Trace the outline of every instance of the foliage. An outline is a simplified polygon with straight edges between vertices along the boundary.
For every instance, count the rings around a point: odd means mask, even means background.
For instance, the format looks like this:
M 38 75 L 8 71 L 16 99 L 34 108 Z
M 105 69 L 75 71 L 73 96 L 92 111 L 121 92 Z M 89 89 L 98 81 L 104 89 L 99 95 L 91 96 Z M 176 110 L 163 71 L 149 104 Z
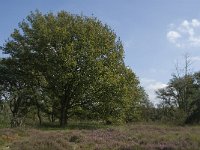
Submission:
M 158 96 L 158 98 L 162 99 L 162 104 L 161 102 L 160 107 L 162 107 L 163 115 L 169 119 L 168 121 L 172 121 L 174 120 L 178 122 L 181 120 L 182 123 L 187 122 L 185 123 L 199 122 L 200 120 L 200 119 L 197 114 L 199 113 L 200 106 L 199 103 L 199 92 L 200 86 L 198 77 L 199 73 L 195 73 L 195 74 L 186 75 L 182 77 L 178 77 L 174 76 L 170 81 L 167 87 L 162 89 L 160 89 L 156 92 Z
M 13 126 L 17 126 L 21 124 L 28 114 L 37 114 L 40 125 L 42 122 L 42 118 L 47 117 L 53 122 L 58 118 L 61 126 L 65 126 L 69 118 L 75 117 L 82 118 L 94 118 L 101 119 L 107 122 L 124 121 L 129 114 L 135 117 L 134 113 L 126 113 L 133 111 L 138 111 L 138 107 L 143 95 L 139 94 L 141 89 L 140 88 L 138 79 L 131 69 L 127 68 L 124 63 L 124 52 L 121 40 L 118 38 L 112 29 L 95 18 L 75 15 L 62 11 L 56 14 L 48 13 L 44 15 L 38 11 L 31 13 L 26 19 L 19 24 L 19 29 L 15 29 L 11 36 L 2 48 L 3 52 L 10 56 L 0 61 L 0 84 L 6 101 L 10 104 Z

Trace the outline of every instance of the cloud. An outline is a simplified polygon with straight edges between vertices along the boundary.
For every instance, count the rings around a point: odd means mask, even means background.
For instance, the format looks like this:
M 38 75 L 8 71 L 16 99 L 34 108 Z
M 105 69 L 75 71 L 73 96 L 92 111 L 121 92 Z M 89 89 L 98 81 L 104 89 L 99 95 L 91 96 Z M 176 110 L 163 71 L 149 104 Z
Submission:
M 149 96 L 149 98 L 151 101 L 152 102 L 155 104 L 158 104 L 159 101 L 156 97 L 155 91 L 161 88 L 163 88 L 167 86 L 167 85 L 161 82 L 154 80 L 155 79 L 142 78 L 141 81 L 141 85 L 142 85 Z
M 192 56 L 194 57 L 190 57 L 190 59 L 192 63 L 192 71 L 195 72 L 199 72 L 200 60 L 200 56 Z
M 168 41 L 174 44 L 175 44 L 175 46 L 182 48 L 200 47 L 200 20 L 196 19 L 191 19 L 193 20 L 183 20 L 180 24 L 176 25 L 172 23 L 169 25 L 170 29 L 166 35 Z
M 200 61 L 200 56 L 195 56 L 190 58 L 191 60 L 197 62 L 195 61 Z
M 174 43 L 178 40 L 177 39 L 181 37 L 181 36 L 178 32 L 174 31 L 169 31 L 167 34 L 167 38 L 168 38 L 170 42 Z

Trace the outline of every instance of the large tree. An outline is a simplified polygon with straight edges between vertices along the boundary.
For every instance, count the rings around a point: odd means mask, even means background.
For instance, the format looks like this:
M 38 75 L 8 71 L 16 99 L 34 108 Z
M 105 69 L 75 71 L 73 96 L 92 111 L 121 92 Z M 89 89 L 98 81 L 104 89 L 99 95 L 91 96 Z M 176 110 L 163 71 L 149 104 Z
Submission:
M 52 12 L 44 15 L 37 11 L 32 13 L 23 21 L 19 25 L 19 29 L 15 29 L 11 36 L 6 42 L 2 48 L 3 52 L 8 54 L 9 58 L 5 58 L 0 62 L 10 76 L 4 83 L 8 83 L 13 80 L 15 87 L 22 83 L 22 86 L 16 90 L 26 94 L 25 89 L 34 93 L 39 93 L 34 97 L 33 95 L 30 100 L 37 99 L 36 104 L 49 103 L 45 106 L 52 106 L 51 113 L 60 112 L 56 114 L 60 121 L 60 126 L 66 126 L 68 118 L 76 114 L 77 110 L 96 110 L 101 117 L 107 121 L 111 115 L 117 118 L 123 117 L 127 108 L 131 104 L 138 100 L 139 83 L 134 73 L 126 67 L 123 60 L 124 52 L 122 44 L 112 29 L 108 26 L 103 24 L 95 18 L 75 15 L 70 14 L 64 11 L 59 12 L 55 16 Z M 1 81 L 6 73 L 1 74 Z M 44 98 L 45 94 L 48 98 Z M 41 107 L 37 105 L 39 110 Z M 10 69 L 14 70 L 11 73 Z M 49 110 L 44 108 L 42 109 Z

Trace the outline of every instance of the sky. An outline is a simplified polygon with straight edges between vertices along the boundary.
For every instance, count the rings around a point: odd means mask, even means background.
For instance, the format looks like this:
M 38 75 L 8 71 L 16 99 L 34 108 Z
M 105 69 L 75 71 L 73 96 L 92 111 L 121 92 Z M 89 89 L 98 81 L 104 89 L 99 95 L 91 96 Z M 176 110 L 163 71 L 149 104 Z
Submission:
M 183 58 L 184 54 L 188 53 L 192 62 L 191 71 L 200 71 L 200 0 L 58 0 L 60 1 L 52 0 L 7 0 L 1 0 L 0 11 L 0 46 L 2 46 L 9 37 L 13 30 L 18 27 L 18 23 L 22 21 L 32 11 L 38 10 L 44 13 L 51 12 L 55 13 L 59 11 L 64 10 L 73 14 L 82 14 L 86 16 L 95 16 L 104 23 L 108 24 L 116 33 L 118 37 L 122 40 L 125 52 L 125 64 L 132 69 L 138 77 L 142 85 L 145 89 L 151 101 L 155 104 L 159 103 L 159 101 L 156 97 L 155 90 L 165 87 L 172 77 L 171 75 L 176 72 L 175 67 L 178 62 L 180 69 L 183 65 Z M 0 57 L 6 56 L 0 52 Z

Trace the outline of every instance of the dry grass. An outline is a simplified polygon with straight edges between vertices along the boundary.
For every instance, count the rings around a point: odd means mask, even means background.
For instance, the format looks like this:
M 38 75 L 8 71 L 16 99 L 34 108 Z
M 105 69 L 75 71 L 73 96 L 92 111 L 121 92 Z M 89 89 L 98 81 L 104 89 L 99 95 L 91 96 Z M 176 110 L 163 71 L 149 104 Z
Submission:
M 31 129 L 0 129 L 0 145 L 3 145 L 2 149 L 21 150 L 135 150 L 133 149 L 142 150 L 163 150 L 186 149 L 190 149 L 195 150 L 199 149 L 200 145 L 200 127 L 196 126 L 190 127 L 172 127 L 160 125 L 128 125 L 124 126 L 112 127 L 97 129 L 89 129 L 91 130 L 84 129 L 80 130 L 80 129 L 53 130 L 43 131 L 45 130 Z

